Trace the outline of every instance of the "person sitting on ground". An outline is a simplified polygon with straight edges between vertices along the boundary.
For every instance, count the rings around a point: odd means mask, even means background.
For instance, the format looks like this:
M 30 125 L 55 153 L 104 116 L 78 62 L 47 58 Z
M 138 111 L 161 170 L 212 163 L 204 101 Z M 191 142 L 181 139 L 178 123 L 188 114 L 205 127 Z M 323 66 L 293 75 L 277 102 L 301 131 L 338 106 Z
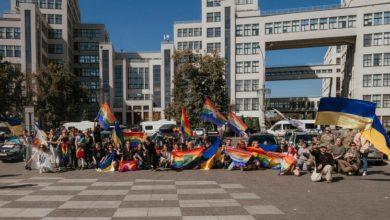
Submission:
M 307 149 L 307 144 L 304 142 L 302 142 L 299 149 L 298 150 L 298 154 L 297 165 L 298 169 L 302 171 L 306 171 L 308 170 L 307 166 L 307 162 L 310 156 L 310 152 L 308 148 Z
M 103 158 L 100 164 L 99 165 L 99 169 L 103 170 L 111 166 L 111 170 L 115 169 L 116 168 L 118 163 L 117 163 L 116 159 L 117 156 L 116 151 L 113 146 L 114 145 L 110 144 L 108 146 L 108 150 L 106 154 Z
M 311 153 L 310 154 L 308 160 L 306 162 L 307 169 L 310 173 L 311 172 L 315 164 L 315 158 Z M 313 150 L 319 150 L 319 143 L 318 141 L 316 142 L 313 141 L 311 146 L 309 148 L 308 147 L 310 153 L 311 152 Z
M 319 150 L 313 149 L 311 151 L 312 154 L 315 158 L 316 169 L 315 172 L 321 174 L 322 178 L 326 178 L 327 183 L 331 183 L 332 181 L 332 174 L 334 162 L 333 157 L 330 153 L 327 152 L 327 147 L 325 144 L 321 144 Z M 321 181 L 321 177 L 319 180 L 314 180 L 317 181 Z
M 355 143 L 354 142 L 350 142 L 350 147 L 344 156 L 344 159 L 339 159 L 338 162 L 338 172 L 342 173 L 346 173 L 351 176 L 352 175 L 356 175 L 359 173 L 360 165 L 360 154 Z
M 105 157 L 105 152 L 103 148 L 102 148 L 100 143 L 99 142 L 95 144 L 95 147 L 92 154 L 92 160 L 95 167 L 97 170 L 99 167 L 99 163 L 102 162 L 104 155 Z
M 163 168 L 167 168 L 170 167 L 171 163 L 171 154 L 168 150 L 168 148 L 167 144 L 164 144 L 160 153 L 160 157 L 159 166 Z M 191 141 L 190 143 L 192 143 Z
M 134 156 L 133 156 L 137 163 L 139 169 L 145 169 L 146 167 L 145 161 L 146 161 L 145 157 L 145 153 L 144 148 L 142 144 L 138 144 L 134 151 Z
M 335 146 L 334 144 L 331 148 L 331 153 L 335 161 L 335 165 L 338 166 L 338 160 L 342 160 L 346 151 L 345 147 L 342 144 L 342 140 L 339 136 L 335 141 Z M 335 168 L 338 170 L 340 170 L 337 167 Z

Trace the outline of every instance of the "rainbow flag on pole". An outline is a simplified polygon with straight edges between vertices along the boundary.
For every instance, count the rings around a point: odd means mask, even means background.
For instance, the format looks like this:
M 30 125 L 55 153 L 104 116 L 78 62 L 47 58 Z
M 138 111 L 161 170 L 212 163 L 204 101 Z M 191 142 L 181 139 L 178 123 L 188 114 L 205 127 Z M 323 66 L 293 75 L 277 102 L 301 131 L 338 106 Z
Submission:
M 220 113 L 213 102 L 208 98 L 207 97 L 204 103 L 202 111 L 200 116 L 201 120 L 217 125 L 219 127 L 221 127 L 227 123 L 227 119 Z
M 127 131 L 123 131 L 123 136 L 125 141 L 130 141 L 132 147 L 135 147 L 142 143 L 146 141 L 147 137 L 146 133 L 142 132 L 135 132 Z
M 248 127 L 234 112 L 230 111 L 228 115 L 228 124 L 229 128 L 230 128 L 236 133 L 241 134 L 245 134 L 245 132 L 248 128 Z
M 103 103 L 96 118 L 98 122 L 103 129 L 109 129 L 111 125 L 113 125 L 116 120 L 116 119 L 110 107 L 107 103 Z
M 189 118 L 187 114 L 186 107 L 184 106 L 182 107 L 181 122 L 181 132 L 183 136 L 186 140 L 190 139 L 192 136 L 192 132 L 190 126 Z
M 193 150 L 183 151 L 173 151 L 172 154 L 173 159 L 172 161 L 172 165 L 171 165 L 173 169 L 182 169 L 187 168 L 192 166 L 201 160 L 205 148 L 201 147 Z

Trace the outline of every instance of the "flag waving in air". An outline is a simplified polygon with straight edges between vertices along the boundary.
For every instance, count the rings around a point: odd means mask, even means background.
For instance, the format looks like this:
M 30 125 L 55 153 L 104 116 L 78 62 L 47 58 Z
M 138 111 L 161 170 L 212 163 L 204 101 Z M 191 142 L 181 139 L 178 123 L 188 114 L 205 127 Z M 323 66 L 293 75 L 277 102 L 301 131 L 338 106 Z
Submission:
M 248 127 L 234 112 L 230 111 L 228 115 L 228 126 L 236 133 L 245 135 L 247 133 L 245 133 L 248 128 Z
M 227 123 L 227 119 L 220 113 L 213 102 L 207 97 L 205 100 L 202 111 L 200 116 L 201 120 L 217 125 L 219 127 L 221 127 Z
M 109 129 L 109 127 L 115 123 L 116 119 L 110 107 L 107 103 L 103 103 L 101 106 L 100 110 L 96 119 L 97 119 L 98 122 L 103 129 Z
M 46 133 L 39 128 L 38 124 L 35 123 L 34 126 L 35 134 L 35 138 L 33 140 L 33 146 L 38 147 L 41 145 L 49 146 L 47 141 L 47 137 Z
M 183 136 L 186 140 L 190 139 L 192 135 L 192 132 L 190 126 L 189 118 L 187 114 L 186 107 L 184 106 L 182 107 L 181 122 L 181 132 Z

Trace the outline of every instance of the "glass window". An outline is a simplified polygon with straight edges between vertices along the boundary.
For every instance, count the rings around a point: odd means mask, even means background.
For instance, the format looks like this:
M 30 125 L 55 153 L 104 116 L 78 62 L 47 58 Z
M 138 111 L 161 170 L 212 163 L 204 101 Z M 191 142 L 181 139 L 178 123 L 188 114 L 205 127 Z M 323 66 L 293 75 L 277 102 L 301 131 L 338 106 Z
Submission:
M 177 35 L 178 37 L 182 37 L 183 35 L 183 30 L 182 29 L 178 29 Z
M 239 74 L 244 72 L 243 69 L 243 62 L 237 62 L 236 65 L 236 73 Z
M 381 87 L 382 85 L 382 74 L 374 74 L 373 77 L 373 87 Z
M 363 99 L 364 101 L 368 101 L 371 102 L 371 95 L 363 95 Z
M 374 35 L 374 39 L 373 44 L 374 46 L 378 46 L 382 45 L 382 33 L 375 33 Z
M 286 33 L 291 32 L 291 22 L 289 21 L 285 21 L 287 22 L 283 22 L 283 33 Z
M 310 30 L 317 30 L 318 28 L 318 19 L 311 19 L 310 22 Z
M 221 20 L 221 13 L 219 12 L 215 12 L 214 15 L 214 22 L 220 22 Z
M 346 16 L 342 16 L 338 18 L 338 22 L 339 22 L 338 28 L 346 28 L 347 26 L 347 18 Z
M 308 31 L 309 29 L 309 20 L 307 19 L 303 20 L 301 20 L 301 31 Z
M 214 31 L 214 37 L 221 37 L 221 28 L 217 27 L 219 28 L 215 28 Z
M 251 43 L 245 43 L 244 46 L 244 54 L 247 55 L 251 53 Z
M 252 108 L 250 108 L 250 103 L 251 99 L 244 99 L 244 111 L 248 111 Z
M 387 74 L 383 74 L 383 86 L 388 87 L 390 86 L 390 73 L 385 73 Z
M 274 32 L 275 34 L 282 33 L 282 23 L 280 22 L 275 22 L 274 25 Z
M 372 34 L 364 34 L 364 47 L 368 47 L 372 45 Z
M 21 57 L 21 47 L 19 46 L 14 46 L 15 51 L 14 52 L 15 57 Z
M 259 24 L 253 24 L 252 27 L 252 36 L 258 36 L 259 34 Z
M 207 22 L 213 22 L 214 20 L 213 21 L 214 18 L 213 13 L 207 13 Z
M 372 75 L 363 75 L 363 87 L 371 87 L 372 85 Z
M 245 63 L 244 61 L 244 73 L 250 73 L 251 62 L 250 61 L 246 61 Z
M 372 26 L 372 14 L 365 14 L 364 17 L 364 26 Z
M 14 57 L 14 47 L 9 45 L 7 46 L 6 47 L 6 57 Z
M 383 44 L 386 45 L 390 45 L 390 32 L 385 32 L 384 35 Z
M 55 24 L 62 24 L 62 15 L 55 15 Z
M 329 29 L 337 29 L 337 17 L 332 17 L 330 18 L 329 19 Z
M 292 32 L 298 32 L 299 30 L 300 21 L 298 20 L 294 20 L 296 21 L 292 21 Z
M 352 28 L 356 27 L 356 16 L 348 16 L 348 28 Z
M 381 108 L 382 107 L 381 104 L 381 95 L 377 94 L 379 95 L 372 95 L 372 102 L 376 103 L 377 107 L 377 108 Z
M 320 30 L 324 30 L 328 29 L 328 18 L 321 18 L 320 20 L 320 24 L 319 28 Z
M 244 24 L 244 36 L 250 36 L 251 32 L 251 25 L 250 24 L 246 24 L 245 26 Z
M 243 53 L 243 44 L 241 43 L 237 43 L 236 46 L 236 54 L 238 55 L 242 55 Z
M 259 80 L 252 80 L 252 91 L 258 91 L 259 87 Z
M 384 12 L 384 24 L 390 24 L 390 11 L 386 11 L 388 12 Z
M 212 53 L 214 50 L 214 44 L 212 43 L 207 43 L 207 53 Z
M 255 73 L 259 73 L 259 61 L 253 61 L 252 64 L 252 72 Z
M 382 66 L 382 54 L 380 53 L 376 54 L 374 54 L 373 65 L 374 66 Z
M 390 108 L 390 94 L 384 94 L 383 97 L 383 108 Z
M 243 36 L 243 25 L 237 25 L 236 28 L 236 36 Z
M 186 28 L 184 29 L 183 30 L 183 37 L 187 37 L 188 35 L 188 29 Z
M 273 23 L 266 23 L 265 26 L 265 34 L 269 35 L 267 34 L 273 34 Z
M 390 66 L 390 53 L 384 53 L 383 58 L 383 65 L 386 66 Z
M 193 36 L 193 28 L 189 28 L 188 31 L 188 36 L 191 37 Z
M 237 113 L 238 112 L 243 110 L 243 99 L 236 99 L 236 104 L 235 105 Z
M 252 54 L 259 54 L 260 52 L 260 48 L 259 43 L 252 43 Z
M 372 66 L 372 54 L 364 54 L 363 57 L 363 65 L 364 67 L 368 67 Z
M 236 83 L 236 92 L 241 92 L 243 89 L 243 84 L 242 86 L 243 81 L 241 80 L 237 80 Z
M 374 25 L 382 25 L 382 21 L 383 13 L 381 12 L 377 13 L 375 13 L 374 16 Z
M 251 80 L 245 80 L 244 83 L 244 91 L 251 91 Z
M 20 28 L 14 28 L 14 39 L 20 39 Z
M 62 0 L 55 0 L 55 9 L 61 9 L 62 7 Z
M 209 38 L 214 36 L 214 29 L 212 28 L 207 28 L 207 37 Z
M 254 111 L 258 111 L 259 109 L 259 99 L 257 98 L 252 98 L 252 110 Z

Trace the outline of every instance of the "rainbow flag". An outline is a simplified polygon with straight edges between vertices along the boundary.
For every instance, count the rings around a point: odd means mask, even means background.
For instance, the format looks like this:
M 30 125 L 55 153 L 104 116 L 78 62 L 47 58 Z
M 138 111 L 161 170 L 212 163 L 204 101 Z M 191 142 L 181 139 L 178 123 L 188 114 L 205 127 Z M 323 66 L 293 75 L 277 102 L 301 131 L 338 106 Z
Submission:
M 120 127 L 120 125 L 118 121 L 115 122 L 115 127 L 112 134 L 112 138 L 113 142 L 117 145 L 118 144 L 122 145 L 124 144 L 124 140 L 123 133 Z
M 107 103 L 104 103 L 102 104 L 96 119 L 100 125 L 103 129 L 109 129 L 112 124 L 116 121 L 116 119 L 110 107 Z
M 198 162 L 200 162 L 201 159 L 205 148 L 201 147 L 193 150 L 183 151 L 173 151 L 172 154 L 173 158 L 172 163 L 172 165 L 171 165 L 173 169 L 180 169 L 189 168 L 193 166 Z
M 119 164 L 118 171 L 121 172 L 125 172 L 134 171 L 138 170 L 138 166 L 136 161 L 134 160 L 130 160 L 132 161 L 121 161 Z
M 192 132 L 190 126 L 189 118 L 187 114 L 186 107 L 184 106 L 182 107 L 181 122 L 181 132 L 183 136 L 186 140 L 190 139 L 192 136 Z
M 227 123 L 227 119 L 218 111 L 214 103 L 208 98 L 206 98 L 204 103 L 202 111 L 200 117 L 200 119 L 204 121 L 209 122 L 218 126 L 219 127 L 221 127 Z
M 241 164 L 245 164 L 251 159 L 252 155 L 252 153 L 247 151 L 233 148 L 228 148 L 227 147 L 226 152 L 230 157 L 233 161 L 233 162 Z
M 283 172 L 288 169 L 293 165 L 296 163 L 296 159 L 293 157 L 285 154 L 267 151 L 264 151 L 264 150 L 260 148 L 249 147 L 245 149 L 252 153 L 254 157 L 258 159 L 263 167 L 265 168 L 280 169 L 282 173 Z
M 228 115 L 228 123 L 227 125 L 236 133 L 241 134 L 245 134 L 245 132 L 248 128 L 248 127 L 234 112 L 230 111 Z
M 146 133 L 142 132 L 135 132 L 127 131 L 123 131 L 123 136 L 125 141 L 130 141 L 132 147 L 135 147 L 142 143 L 146 141 L 147 137 Z

